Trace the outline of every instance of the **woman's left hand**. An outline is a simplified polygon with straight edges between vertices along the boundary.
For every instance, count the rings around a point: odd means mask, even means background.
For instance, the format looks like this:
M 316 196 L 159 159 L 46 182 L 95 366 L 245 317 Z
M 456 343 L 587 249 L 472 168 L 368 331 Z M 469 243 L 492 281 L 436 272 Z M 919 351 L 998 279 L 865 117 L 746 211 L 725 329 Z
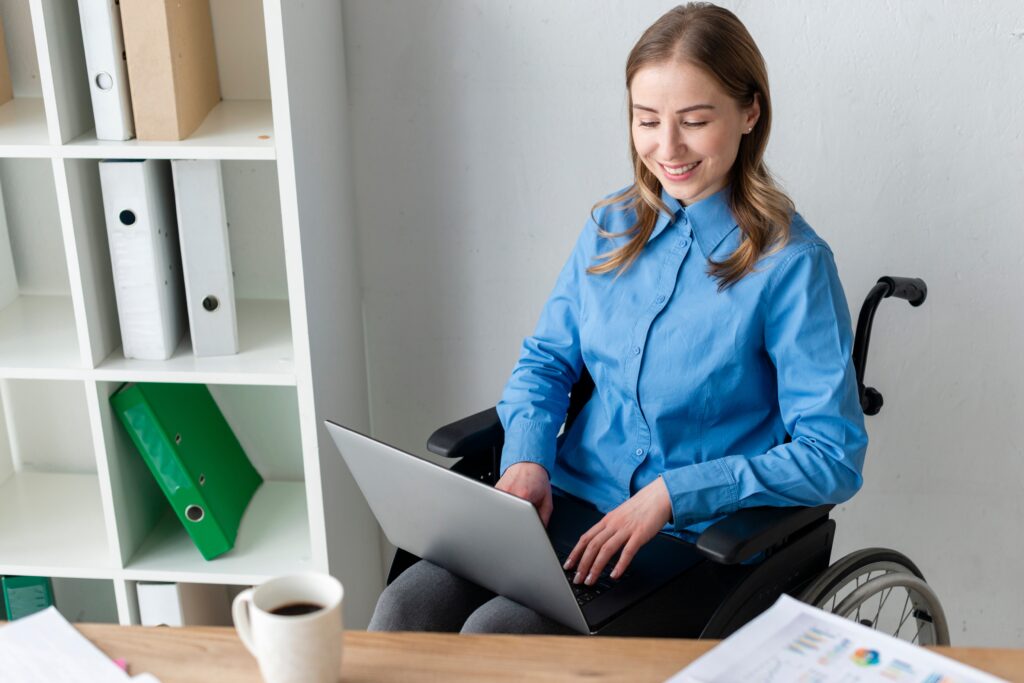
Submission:
M 611 558 L 621 549 L 620 558 L 611 573 L 613 580 L 621 577 L 639 549 L 651 539 L 670 521 L 672 516 L 671 501 L 664 481 L 658 477 L 619 506 L 604 516 L 602 520 L 581 536 L 565 564 L 564 569 L 571 569 L 578 564 L 573 583 L 583 582 L 590 586 L 595 582 Z

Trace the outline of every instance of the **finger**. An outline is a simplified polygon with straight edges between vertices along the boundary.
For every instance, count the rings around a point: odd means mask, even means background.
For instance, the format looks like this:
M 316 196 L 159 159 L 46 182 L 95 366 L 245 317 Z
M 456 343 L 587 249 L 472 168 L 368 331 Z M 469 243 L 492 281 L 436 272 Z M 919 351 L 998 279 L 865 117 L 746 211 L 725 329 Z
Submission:
M 616 533 L 616 529 L 610 528 L 605 528 L 589 543 L 581 558 L 574 581 L 576 583 L 582 582 L 589 578 L 593 575 L 596 578 L 593 567 L 595 562 L 603 547 Z
M 643 544 L 637 541 L 636 537 L 632 537 L 626 543 L 621 552 L 618 562 L 610 574 L 611 578 L 616 580 L 620 578 L 627 569 L 631 563 L 639 549 Z
M 564 569 L 571 569 L 579 559 L 592 538 L 603 528 L 603 520 L 592 527 L 580 537 L 576 544 L 570 553 L 564 565 Z
M 629 532 L 621 530 L 609 538 L 603 545 L 596 557 L 585 580 L 586 585 L 593 585 L 601 574 L 608 562 L 629 539 Z
M 616 531 L 612 529 L 604 529 L 595 536 L 588 544 L 580 558 L 576 573 L 573 580 L 574 584 L 579 584 L 592 572 L 591 568 L 594 560 L 604 544 Z

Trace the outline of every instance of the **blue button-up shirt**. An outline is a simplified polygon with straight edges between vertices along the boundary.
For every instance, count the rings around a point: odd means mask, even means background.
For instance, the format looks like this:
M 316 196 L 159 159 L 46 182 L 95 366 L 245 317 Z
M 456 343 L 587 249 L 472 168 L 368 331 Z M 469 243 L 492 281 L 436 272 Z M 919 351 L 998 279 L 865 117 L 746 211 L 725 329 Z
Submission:
M 506 433 L 501 468 L 527 460 L 546 467 L 553 485 L 609 511 L 661 475 L 671 497 L 674 530 L 697 532 L 725 513 L 752 506 L 815 505 L 845 501 L 859 489 L 867 441 L 851 355 L 852 338 L 849 312 L 830 248 L 797 213 L 793 218 L 789 243 L 759 260 L 755 270 L 722 292 L 708 271 L 710 259 L 721 262 L 739 245 L 741 233 L 728 207 L 728 188 L 686 207 L 663 191 L 670 214 L 662 213 L 641 255 L 622 276 L 586 274 L 597 257 L 629 239 L 599 237 L 598 225 L 615 234 L 634 224 L 636 215 L 621 203 L 598 209 L 586 225 L 545 306 L 533 335 L 528 337 L 497 409 Z M 595 391 L 568 432 L 558 437 L 567 412 L 569 392 L 585 365 L 594 379 Z

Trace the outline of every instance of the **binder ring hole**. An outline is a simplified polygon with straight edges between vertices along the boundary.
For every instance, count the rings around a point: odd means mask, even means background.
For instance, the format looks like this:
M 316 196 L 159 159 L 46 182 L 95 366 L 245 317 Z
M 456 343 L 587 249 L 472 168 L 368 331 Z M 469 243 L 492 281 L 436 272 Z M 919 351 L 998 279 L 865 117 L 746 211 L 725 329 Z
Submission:
M 197 505 L 190 505 L 185 509 L 185 514 L 188 519 L 193 522 L 198 522 L 202 520 L 204 516 L 204 512 L 203 508 Z
M 198 477 L 198 482 L 200 486 L 204 486 L 206 481 L 205 474 L 200 474 L 199 479 Z
M 180 445 L 182 438 L 180 433 L 179 433 L 175 435 L 175 443 L 176 445 Z
M 211 312 L 217 309 L 219 305 L 218 299 L 214 296 L 211 295 L 204 298 L 202 302 L 202 305 L 205 310 Z
M 130 210 L 124 210 L 119 213 L 119 218 L 120 222 L 124 225 L 129 226 L 133 225 L 136 221 L 136 216 L 134 212 Z
M 105 72 L 101 72 L 96 76 L 95 81 L 97 87 L 104 91 L 110 90 L 113 85 L 113 80 L 109 73 Z

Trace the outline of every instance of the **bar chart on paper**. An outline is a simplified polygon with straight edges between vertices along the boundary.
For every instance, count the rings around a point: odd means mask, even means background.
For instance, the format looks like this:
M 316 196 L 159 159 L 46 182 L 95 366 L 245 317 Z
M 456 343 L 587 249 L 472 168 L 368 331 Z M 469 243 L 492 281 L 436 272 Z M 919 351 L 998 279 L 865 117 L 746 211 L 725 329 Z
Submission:
M 861 676 L 865 668 L 877 665 L 879 657 L 878 651 L 862 648 L 856 649 L 852 639 L 814 623 L 810 617 L 800 616 L 763 646 L 762 653 L 769 656 L 756 657 L 754 662 L 745 662 L 736 668 L 734 674 L 737 680 L 756 681 L 760 683 L 778 683 L 798 681 L 802 683 L 856 683 L 874 679 L 873 672 L 866 678 Z
M 854 633 L 845 633 L 841 629 L 819 624 L 811 615 L 800 615 L 763 647 L 763 652 L 768 656 L 752 665 L 746 663 L 736 668 L 735 679 L 759 683 L 867 683 L 877 681 L 891 681 L 899 683 L 971 683 L 971 679 L 946 674 L 900 658 L 876 643 L 866 643 Z
M 997 679 L 926 650 L 792 600 L 781 600 L 773 608 L 680 673 L 670 683 L 987 683 Z

